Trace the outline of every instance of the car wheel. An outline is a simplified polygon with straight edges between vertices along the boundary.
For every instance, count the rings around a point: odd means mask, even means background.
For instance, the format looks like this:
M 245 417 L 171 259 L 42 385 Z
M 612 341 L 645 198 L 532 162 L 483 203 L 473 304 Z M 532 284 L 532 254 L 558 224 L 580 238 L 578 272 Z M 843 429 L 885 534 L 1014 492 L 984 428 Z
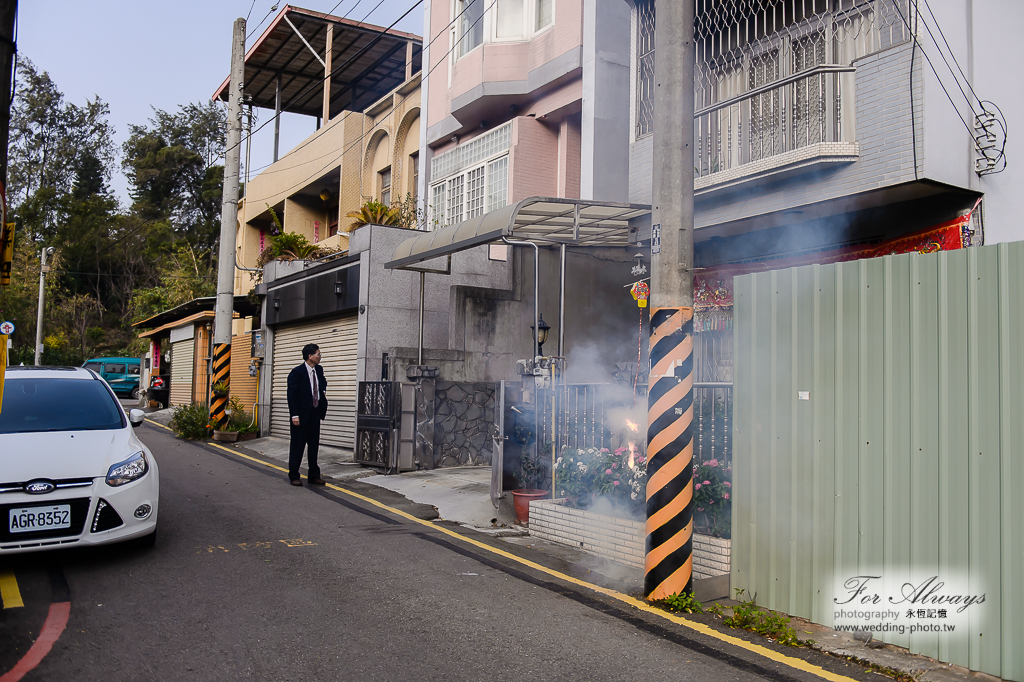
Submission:
M 130 541 L 131 546 L 142 549 L 147 549 L 151 548 L 155 545 L 157 538 L 157 527 L 152 532 L 145 536 Z
M 140 390 L 138 386 L 137 386 L 131 390 L 131 398 L 135 400 L 139 400 Z

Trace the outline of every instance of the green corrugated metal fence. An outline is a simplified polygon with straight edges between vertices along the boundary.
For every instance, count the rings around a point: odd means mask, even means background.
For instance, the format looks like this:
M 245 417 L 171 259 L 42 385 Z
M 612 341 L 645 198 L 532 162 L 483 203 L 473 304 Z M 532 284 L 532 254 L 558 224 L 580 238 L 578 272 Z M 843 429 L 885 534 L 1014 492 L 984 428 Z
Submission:
M 767 607 L 832 626 L 836 599 L 843 599 L 842 580 L 857 575 L 917 575 L 962 576 L 971 591 L 985 594 L 985 603 L 968 609 L 969 620 L 951 633 L 875 633 L 875 637 L 925 655 L 1014 681 L 1024 681 L 1024 242 L 923 255 L 913 254 L 752 274 L 735 279 L 735 401 L 732 583 Z

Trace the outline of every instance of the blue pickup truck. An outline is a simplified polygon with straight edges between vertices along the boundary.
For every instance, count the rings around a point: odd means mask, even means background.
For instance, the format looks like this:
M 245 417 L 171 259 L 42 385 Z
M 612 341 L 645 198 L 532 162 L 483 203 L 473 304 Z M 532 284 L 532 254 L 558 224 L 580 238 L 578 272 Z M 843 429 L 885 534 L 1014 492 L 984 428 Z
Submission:
M 123 357 L 105 357 L 91 359 L 84 363 L 83 367 L 93 370 L 105 380 L 119 397 L 130 397 L 136 400 L 139 396 L 140 386 L 141 363 L 139 358 Z

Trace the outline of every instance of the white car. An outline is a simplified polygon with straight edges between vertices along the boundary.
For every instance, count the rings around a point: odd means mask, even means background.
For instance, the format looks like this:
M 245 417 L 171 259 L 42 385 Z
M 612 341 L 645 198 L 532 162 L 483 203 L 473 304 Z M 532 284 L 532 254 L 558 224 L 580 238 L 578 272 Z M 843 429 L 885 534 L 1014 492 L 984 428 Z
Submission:
M 90 369 L 65 367 L 7 367 L 0 414 L 0 555 L 132 540 L 143 546 L 151 546 L 156 541 L 160 474 L 154 456 L 132 431 L 145 420 L 142 410 L 131 410 L 128 419 L 108 384 Z

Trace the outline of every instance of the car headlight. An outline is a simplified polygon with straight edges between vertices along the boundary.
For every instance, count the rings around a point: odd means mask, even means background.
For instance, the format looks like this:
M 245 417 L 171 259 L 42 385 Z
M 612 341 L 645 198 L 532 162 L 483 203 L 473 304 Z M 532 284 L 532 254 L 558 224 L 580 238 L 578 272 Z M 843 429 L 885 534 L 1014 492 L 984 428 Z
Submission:
M 144 452 L 140 451 L 127 459 L 111 466 L 108 471 L 106 478 L 106 483 L 110 486 L 115 487 L 123 485 L 140 478 L 146 474 L 148 470 L 148 462 Z

